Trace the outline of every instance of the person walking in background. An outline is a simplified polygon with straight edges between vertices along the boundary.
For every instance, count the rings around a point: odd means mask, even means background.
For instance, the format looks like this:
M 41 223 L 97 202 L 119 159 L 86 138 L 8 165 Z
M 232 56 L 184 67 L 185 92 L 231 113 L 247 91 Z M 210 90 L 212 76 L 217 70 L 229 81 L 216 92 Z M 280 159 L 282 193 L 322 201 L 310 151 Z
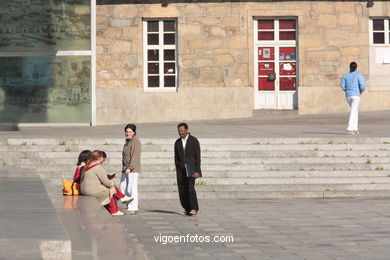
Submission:
M 347 134 L 359 134 L 358 125 L 358 108 L 360 101 L 360 96 L 365 89 L 365 79 L 360 73 L 356 71 L 357 67 L 357 62 L 350 62 L 350 72 L 345 74 L 342 79 L 341 86 L 342 90 L 345 91 L 347 101 L 351 109 L 350 112 L 348 125 L 347 130 Z
M 116 216 L 124 215 L 117 206 L 116 200 L 118 200 L 125 197 L 119 190 L 115 185 L 115 179 L 109 179 L 105 170 L 101 164 L 103 163 L 105 159 L 102 151 L 96 150 L 92 152 L 84 171 L 82 172 L 81 177 L 81 191 L 83 195 L 88 195 L 96 197 L 100 202 L 108 210 L 111 215 Z
M 192 216 L 198 213 L 199 209 L 195 187 L 195 178 L 202 177 L 201 170 L 201 153 L 199 141 L 194 136 L 190 135 L 187 123 L 180 123 L 177 127 L 180 138 L 177 139 L 174 145 L 174 156 L 177 179 L 178 189 L 181 206 L 185 209 L 178 214 Z
M 121 177 L 120 186 L 121 192 L 126 195 L 120 202 L 130 200 L 130 202 L 124 214 L 131 215 L 137 214 L 138 210 L 138 182 L 139 174 L 141 171 L 141 144 L 140 140 L 136 136 L 136 125 L 132 124 L 128 124 L 125 128 L 126 141 L 123 148 L 122 155 L 122 173 Z

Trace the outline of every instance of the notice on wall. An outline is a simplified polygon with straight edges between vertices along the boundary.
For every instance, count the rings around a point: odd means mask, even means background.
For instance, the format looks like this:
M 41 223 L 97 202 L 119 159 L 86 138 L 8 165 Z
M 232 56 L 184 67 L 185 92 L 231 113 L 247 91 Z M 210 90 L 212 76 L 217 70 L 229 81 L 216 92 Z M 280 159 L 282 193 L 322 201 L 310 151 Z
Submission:
M 375 63 L 382 64 L 390 64 L 390 49 L 389 47 L 387 48 L 375 48 Z

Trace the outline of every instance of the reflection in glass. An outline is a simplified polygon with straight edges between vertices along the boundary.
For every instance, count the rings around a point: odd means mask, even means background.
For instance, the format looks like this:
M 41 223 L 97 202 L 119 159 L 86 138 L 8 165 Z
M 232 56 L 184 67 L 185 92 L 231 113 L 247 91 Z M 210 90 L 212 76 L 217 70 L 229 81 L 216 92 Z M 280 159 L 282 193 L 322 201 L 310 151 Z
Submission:
M 377 32 L 373 34 L 374 38 L 373 39 L 374 43 L 379 44 L 384 44 L 385 42 L 384 32 Z
M 258 40 L 274 40 L 274 33 L 273 31 L 271 32 L 258 32 Z
M 295 31 L 291 31 L 293 32 L 289 31 L 285 32 L 281 31 L 280 33 L 279 31 L 279 39 L 282 40 L 295 40 Z
M 175 72 L 175 63 L 164 63 L 164 73 L 167 74 L 174 74 Z
M 282 91 L 295 90 L 296 88 L 296 82 L 295 84 L 296 78 L 294 77 L 281 77 L 280 80 L 280 90 Z
M 159 74 L 159 63 L 148 63 L 148 74 Z
M 373 22 L 373 30 L 384 30 L 384 19 L 374 19 Z
M 91 46 L 90 37 L 91 33 L 90 22 L 90 0 L 77 0 L 72 1 L 66 0 L 58 0 L 54 1 L 40 0 L 29 1 L 21 0 L 15 0 L 11 1 L 1 1 L 0 15 L 1 19 L 0 36 L 0 52 L 17 52 L 57 50 L 90 50 Z
M 174 61 L 175 59 L 175 50 L 164 50 L 164 61 Z
M 170 45 L 175 44 L 175 35 L 173 32 L 172 34 L 170 33 L 168 34 L 164 34 L 164 44 L 166 45 Z
M 163 28 L 164 26 L 164 32 L 173 31 L 175 31 L 175 21 L 173 20 L 166 20 L 162 23 L 164 23 Z
M 148 76 L 148 87 L 159 87 L 159 76 Z
M 175 87 L 175 76 L 164 76 L 164 87 Z
M 158 61 L 159 59 L 159 50 L 148 50 L 148 61 Z
M 291 19 L 287 20 L 280 20 L 279 23 L 279 28 L 282 29 L 295 29 L 295 20 L 290 20 Z
M 158 45 L 159 43 L 159 35 L 157 34 L 148 34 L 147 37 L 147 44 L 150 45 Z
M 274 91 L 275 89 L 275 81 L 271 81 L 266 77 L 259 77 L 258 80 L 258 90 L 261 91 Z
M 158 23 L 160 22 L 156 21 L 148 21 L 147 24 L 147 31 L 150 32 L 158 32 L 159 30 L 159 25 Z
M 258 20 L 258 29 L 274 29 L 274 20 Z
M 91 115 L 90 106 L 91 100 L 90 96 L 91 62 L 90 57 L 86 56 L 73 56 L 71 57 L 24 57 L 0 58 L 0 123 L 7 123 L 89 123 Z

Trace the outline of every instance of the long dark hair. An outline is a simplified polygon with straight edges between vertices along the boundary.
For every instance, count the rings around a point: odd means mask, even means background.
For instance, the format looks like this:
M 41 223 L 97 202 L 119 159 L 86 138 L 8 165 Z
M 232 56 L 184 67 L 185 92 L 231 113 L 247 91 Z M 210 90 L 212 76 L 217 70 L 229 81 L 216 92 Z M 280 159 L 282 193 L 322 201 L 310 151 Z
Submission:
M 80 166 L 83 161 L 86 165 L 90 157 L 92 152 L 89 150 L 83 150 L 79 155 L 78 159 L 77 166 Z

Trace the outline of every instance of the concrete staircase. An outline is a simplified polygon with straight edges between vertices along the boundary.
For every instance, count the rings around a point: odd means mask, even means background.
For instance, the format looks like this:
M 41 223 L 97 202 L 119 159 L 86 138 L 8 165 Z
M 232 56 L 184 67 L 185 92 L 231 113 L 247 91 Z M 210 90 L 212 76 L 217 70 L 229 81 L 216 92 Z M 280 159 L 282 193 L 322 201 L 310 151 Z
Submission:
M 225 139 L 208 138 L 199 139 L 202 150 L 202 164 L 203 178 L 197 180 L 198 197 L 203 199 L 272 198 L 290 198 L 373 197 L 390 197 L 390 138 L 366 138 L 351 136 L 351 137 L 330 139 L 326 138 L 255 138 Z M 70 138 L 66 139 L 0 139 L 0 167 L 15 166 L 26 169 L 26 175 L 30 174 L 28 169 L 36 169 L 42 178 L 47 180 L 61 191 L 61 179 L 72 179 L 79 152 L 85 149 L 96 149 L 103 150 L 109 155 L 105 166 L 108 171 L 120 174 L 121 164 L 121 152 L 124 140 L 120 139 L 89 139 Z M 178 199 L 175 170 L 173 160 L 173 147 L 174 139 L 145 139 L 141 139 L 143 144 L 142 163 L 142 172 L 140 176 L 139 187 L 141 199 Z

